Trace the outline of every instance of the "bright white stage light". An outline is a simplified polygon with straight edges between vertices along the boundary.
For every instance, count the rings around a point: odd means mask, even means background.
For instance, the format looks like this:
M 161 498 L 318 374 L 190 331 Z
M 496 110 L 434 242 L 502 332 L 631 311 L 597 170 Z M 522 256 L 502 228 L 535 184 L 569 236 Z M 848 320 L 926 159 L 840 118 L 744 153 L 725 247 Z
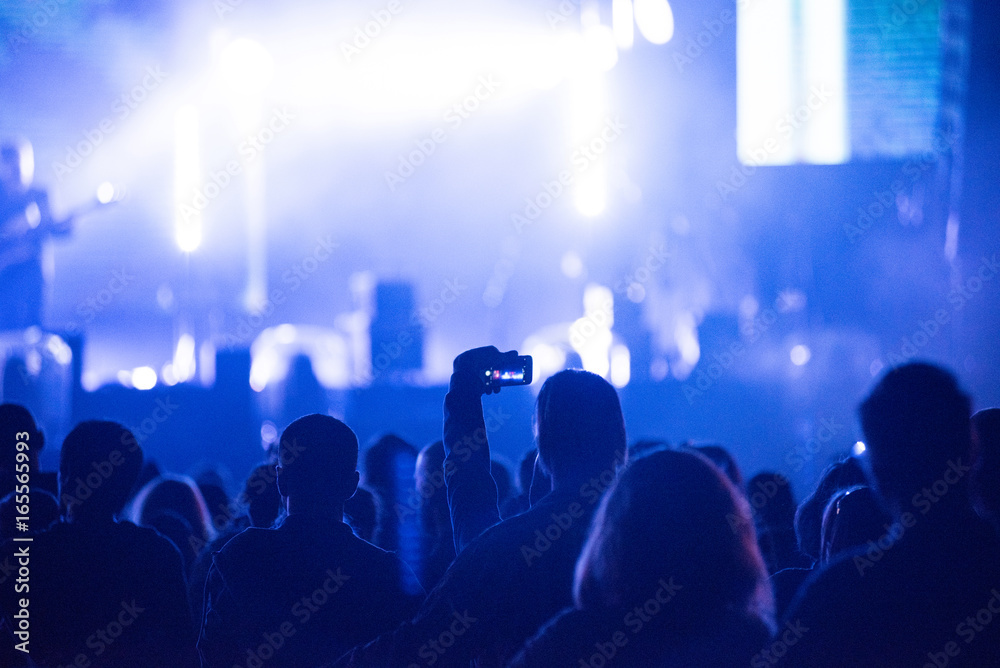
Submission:
M 225 80 L 233 92 L 240 93 L 259 93 L 263 91 L 273 78 L 275 68 L 273 59 L 267 50 L 258 42 L 246 37 L 236 39 L 225 47 L 222 51 L 219 58 L 219 68 Z
M 861 456 L 866 450 L 866 445 L 862 441 L 858 441 L 853 445 L 852 451 L 855 456 Z
M 793 347 L 790 352 L 790 359 L 795 366 L 804 366 L 811 358 L 811 351 L 807 346 L 800 344 Z
M 115 188 L 112 183 L 105 181 L 100 184 L 97 189 L 96 194 L 97 199 L 100 203 L 105 204 L 109 203 L 115 198 Z
M 142 366 L 134 369 L 131 374 L 131 382 L 134 387 L 139 390 L 148 390 L 154 388 L 157 382 L 157 375 L 155 370 L 148 366 Z
M 635 0 L 634 10 L 635 20 L 640 32 L 646 40 L 654 44 L 661 45 L 667 43 L 672 37 L 674 33 L 674 17 L 668 0 Z
M 200 187 L 199 124 L 198 110 L 192 105 L 184 105 L 176 111 L 174 119 L 174 149 L 175 153 L 174 176 L 175 240 L 182 251 L 189 253 L 199 248 L 202 238 L 202 215 L 201 208 L 196 201 L 196 196 Z
M 612 24 L 616 43 L 619 49 L 627 50 L 632 48 L 634 41 L 634 21 L 632 0 L 612 0 Z

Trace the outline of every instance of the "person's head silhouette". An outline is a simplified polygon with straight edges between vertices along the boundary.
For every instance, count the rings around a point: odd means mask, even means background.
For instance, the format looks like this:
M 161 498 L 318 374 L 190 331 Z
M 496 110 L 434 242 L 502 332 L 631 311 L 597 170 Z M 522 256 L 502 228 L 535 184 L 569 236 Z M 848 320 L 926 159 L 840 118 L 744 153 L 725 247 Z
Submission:
M 133 434 L 125 427 L 114 421 L 83 421 L 73 429 L 63 442 L 60 455 L 59 478 L 59 500 L 63 516 L 69 521 L 98 520 L 110 520 L 122 510 L 139 475 L 143 462 L 143 453 Z
M 664 583 L 673 584 L 677 600 L 669 606 L 668 615 L 702 623 L 723 609 L 741 611 L 770 619 L 772 604 L 766 569 L 757 545 L 748 502 L 727 477 L 703 455 L 690 451 L 655 450 L 629 463 L 603 499 L 576 567 L 575 600 L 579 608 L 625 609 L 649 599 Z
M 972 483 L 978 509 L 986 517 L 996 522 L 1000 521 L 1000 408 L 988 408 L 979 411 L 973 415 L 971 421 L 976 458 L 973 470 Z
M 575 369 L 562 371 L 552 376 L 543 384 L 537 399 L 536 421 L 539 459 L 554 488 L 573 484 L 609 469 L 614 473 L 613 467 L 616 459 L 624 460 L 627 446 L 624 420 L 618 395 L 609 382 L 594 373 Z
M 970 425 L 971 401 L 948 371 L 928 363 L 911 363 L 891 370 L 881 379 L 859 408 L 860 420 L 866 439 L 868 459 L 876 490 L 894 514 L 909 505 L 914 494 L 948 476 L 950 487 L 958 486 L 962 489 L 944 497 L 965 503 L 968 477 L 963 474 L 971 464 L 970 454 L 971 448 Z
M 354 494 L 359 482 L 357 467 L 358 455 L 358 440 L 353 431 L 341 421 L 327 415 L 313 414 L 296 420 L 285 429 L 280 440 L 277 469 L 277 484 L 280 494 L 285 497 L 289 514 L 298 513 L 319 513 L 342 517 L 344 502 Z

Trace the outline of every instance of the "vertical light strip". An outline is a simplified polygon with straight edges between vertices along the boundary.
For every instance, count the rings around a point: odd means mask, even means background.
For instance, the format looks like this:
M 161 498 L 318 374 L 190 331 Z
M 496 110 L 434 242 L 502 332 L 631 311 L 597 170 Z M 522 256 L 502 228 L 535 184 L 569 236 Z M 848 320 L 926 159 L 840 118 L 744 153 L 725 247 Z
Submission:
M 608 110 L 606 84 L 603 73 L 596 71 L 589 71 L 581 74 L 573 83 L 569 128 L 571 132 L 572 151 L 570 160 L 573 176 L 574 203 L 578 211 L 586 217 L 596 217 L 606 209 L 607 189 L 607 172 L 605 164 L 609 143 L 601 136 L 608 119 Z
M 200 185 L 199 130 L 198 110 L 192 105 L 185 105 L 176 110 L 174 120 L 174 148 L 175 154 L 174 177 L 175 238 L 182 251 L 189 253 L 198 248 L 202 239 L 202 218 L 201 203 L 196 196 Z
M 758 0 L 752 2 L 737 4 L 737 155 L 744 164 L 790 164 L 795 158 L 792 129 L 782 123 L 793 109 L 794 96 L 792 38 L 792 0 Z
M 802 160 L 809 163 L 836 164 L 847 161 L 850 152 L 847 133 L 846 90 L 846 0 L 829 0 L 813 1 L 803 0 L 801 4 L 803 59 L 802 77 L 796 114 L 806 118 L 801 129 Z
M 612 0 L 612 24 L 616 42 L 618 48 L 622 50 L 627 50 L 633 48 L 634 38 L 634 21 L 632 0 Z

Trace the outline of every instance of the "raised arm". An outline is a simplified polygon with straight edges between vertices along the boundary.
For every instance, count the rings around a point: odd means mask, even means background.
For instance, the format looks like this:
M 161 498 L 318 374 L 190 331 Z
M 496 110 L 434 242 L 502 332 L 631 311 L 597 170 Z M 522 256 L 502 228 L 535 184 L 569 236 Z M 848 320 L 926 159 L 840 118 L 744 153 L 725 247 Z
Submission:
M 491 346 L 466 351 L 455 359 L 449 389 L 444 402 L 444 422 L 443 439 L 446 455 L 444 466 L 448 500 L 452 522 L 456 553 L 460 553 L 473 540 L 485 530 L 500 521 L 497 486 L 491 474 L 491 459 L 481 400 L 482 395 L 491 392 L 479 376 L 480 371 L 489 367 L 499 356 L 499 351 Z

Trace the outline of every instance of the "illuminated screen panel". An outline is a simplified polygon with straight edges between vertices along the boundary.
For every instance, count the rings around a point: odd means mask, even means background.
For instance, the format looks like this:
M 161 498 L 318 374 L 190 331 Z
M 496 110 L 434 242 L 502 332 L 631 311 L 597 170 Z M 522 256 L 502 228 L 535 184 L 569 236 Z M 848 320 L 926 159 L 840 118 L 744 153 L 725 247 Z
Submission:
M 737 3 L 737 147 L 740 160 L 752 165 L 837 164 L 853 159 L 895 158 L 929 151 L 940 100 L 941 75 L 938 18 L 941 0 L 758 0 Z

